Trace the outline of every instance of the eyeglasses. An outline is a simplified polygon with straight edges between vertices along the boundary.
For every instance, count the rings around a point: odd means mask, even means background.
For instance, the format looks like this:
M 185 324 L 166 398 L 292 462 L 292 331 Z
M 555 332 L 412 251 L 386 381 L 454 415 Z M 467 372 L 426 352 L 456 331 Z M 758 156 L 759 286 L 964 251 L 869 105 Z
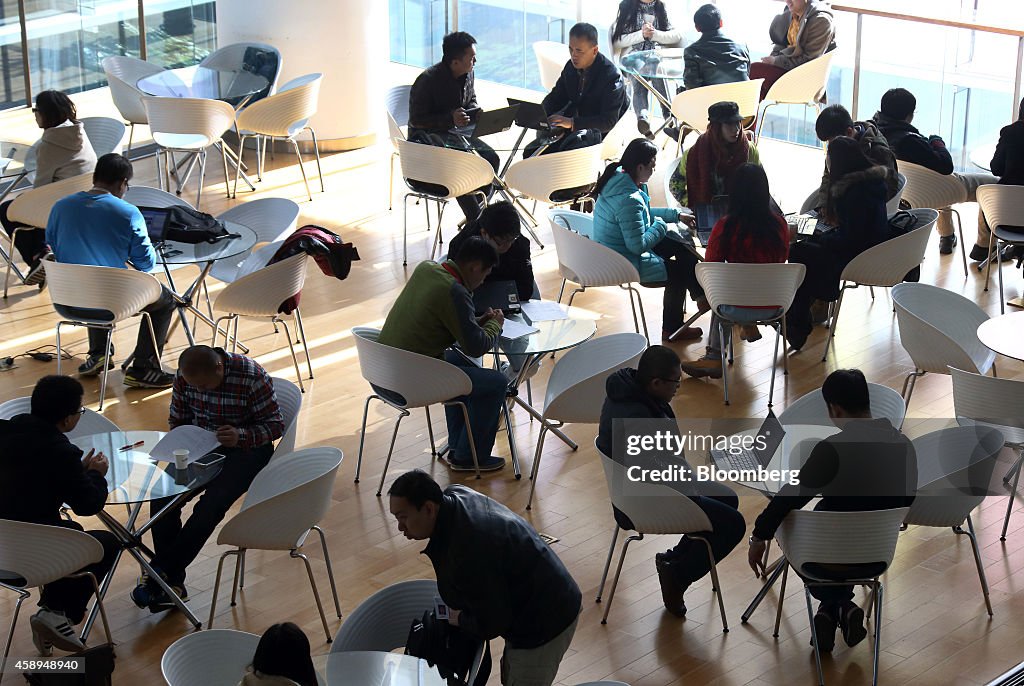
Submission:
M 39 112 L 38 108 L 34 107 L 32 107 L 31 110 L 34 114 Z
M 682 380 L 681 376 L 673 379 L 662 377 L 657 377 L 658 379 L 668 383 L 676 385 L 680 385 Z
M 86 408 L 82 407 L 78 410 L 77 414 L 82 415 L 83 415 L 87 412 Z

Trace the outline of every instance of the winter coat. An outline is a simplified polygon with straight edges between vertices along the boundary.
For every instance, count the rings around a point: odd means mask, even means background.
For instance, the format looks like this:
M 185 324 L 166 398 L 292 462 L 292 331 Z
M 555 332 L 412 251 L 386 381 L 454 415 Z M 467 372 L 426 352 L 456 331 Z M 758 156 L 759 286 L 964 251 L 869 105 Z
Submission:
M 835 49 L 835 27 L 833 13 L 828 3 L 817 0 L 810 0 L 801 19 L 795 46 L 788 46 L 788 31 L 792 18 L 792 14 L 788 7 L 773 19 L 769 29 L 769 35 L 774 45 L 771 55 L 774 59 L 774 65 L 787 71 L 805 63 Z
M 63 125 L 44 129 L 41 138 L 29 151 L 29 158 L 34 156 L 36 169 L 33 185 L 37 188 L 58 181 L 93 172 L 97 161 L 97 157 L 81 122 L 67 122 Z

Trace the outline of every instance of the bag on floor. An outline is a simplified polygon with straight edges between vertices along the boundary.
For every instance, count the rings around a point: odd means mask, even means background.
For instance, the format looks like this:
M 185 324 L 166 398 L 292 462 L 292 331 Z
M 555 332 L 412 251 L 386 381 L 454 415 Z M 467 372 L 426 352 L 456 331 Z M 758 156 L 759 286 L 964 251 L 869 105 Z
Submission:
M 29 684 L 33 686 L 112 686 L 112 674 L 115 668 L 115 653 L 112 644 L 108 643 L 91 647 L 66 657 L 85 658 L 85 669 L 84 673 L 71 674 L 67 673 L 28 673 L 24 675 Z

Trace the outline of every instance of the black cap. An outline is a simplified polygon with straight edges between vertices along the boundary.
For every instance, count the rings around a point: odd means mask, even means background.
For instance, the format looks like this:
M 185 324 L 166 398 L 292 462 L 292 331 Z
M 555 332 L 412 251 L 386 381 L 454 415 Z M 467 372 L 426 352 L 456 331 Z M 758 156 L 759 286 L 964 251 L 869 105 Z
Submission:
M 740 115 L 737 103 L 729 101 L 723 101 L 711 105 L 708 110 L 709 123 L 731 123 L 743 121 L 744 117 Z

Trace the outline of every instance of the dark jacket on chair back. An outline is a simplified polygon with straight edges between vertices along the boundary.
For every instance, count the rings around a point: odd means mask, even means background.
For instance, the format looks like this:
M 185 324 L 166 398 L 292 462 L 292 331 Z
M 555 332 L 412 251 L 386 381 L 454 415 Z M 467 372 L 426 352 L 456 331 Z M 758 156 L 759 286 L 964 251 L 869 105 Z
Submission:
M 574 130 L 595 129 L 606 135 L 625 113 L 629 106 L 622 78 L 616 66 L 600 52 L 594 62 L 586 71 L 577 70 L 568 60 L 551 92 L 541 102 L 547 115 L 561 114 L 574 120 Z

